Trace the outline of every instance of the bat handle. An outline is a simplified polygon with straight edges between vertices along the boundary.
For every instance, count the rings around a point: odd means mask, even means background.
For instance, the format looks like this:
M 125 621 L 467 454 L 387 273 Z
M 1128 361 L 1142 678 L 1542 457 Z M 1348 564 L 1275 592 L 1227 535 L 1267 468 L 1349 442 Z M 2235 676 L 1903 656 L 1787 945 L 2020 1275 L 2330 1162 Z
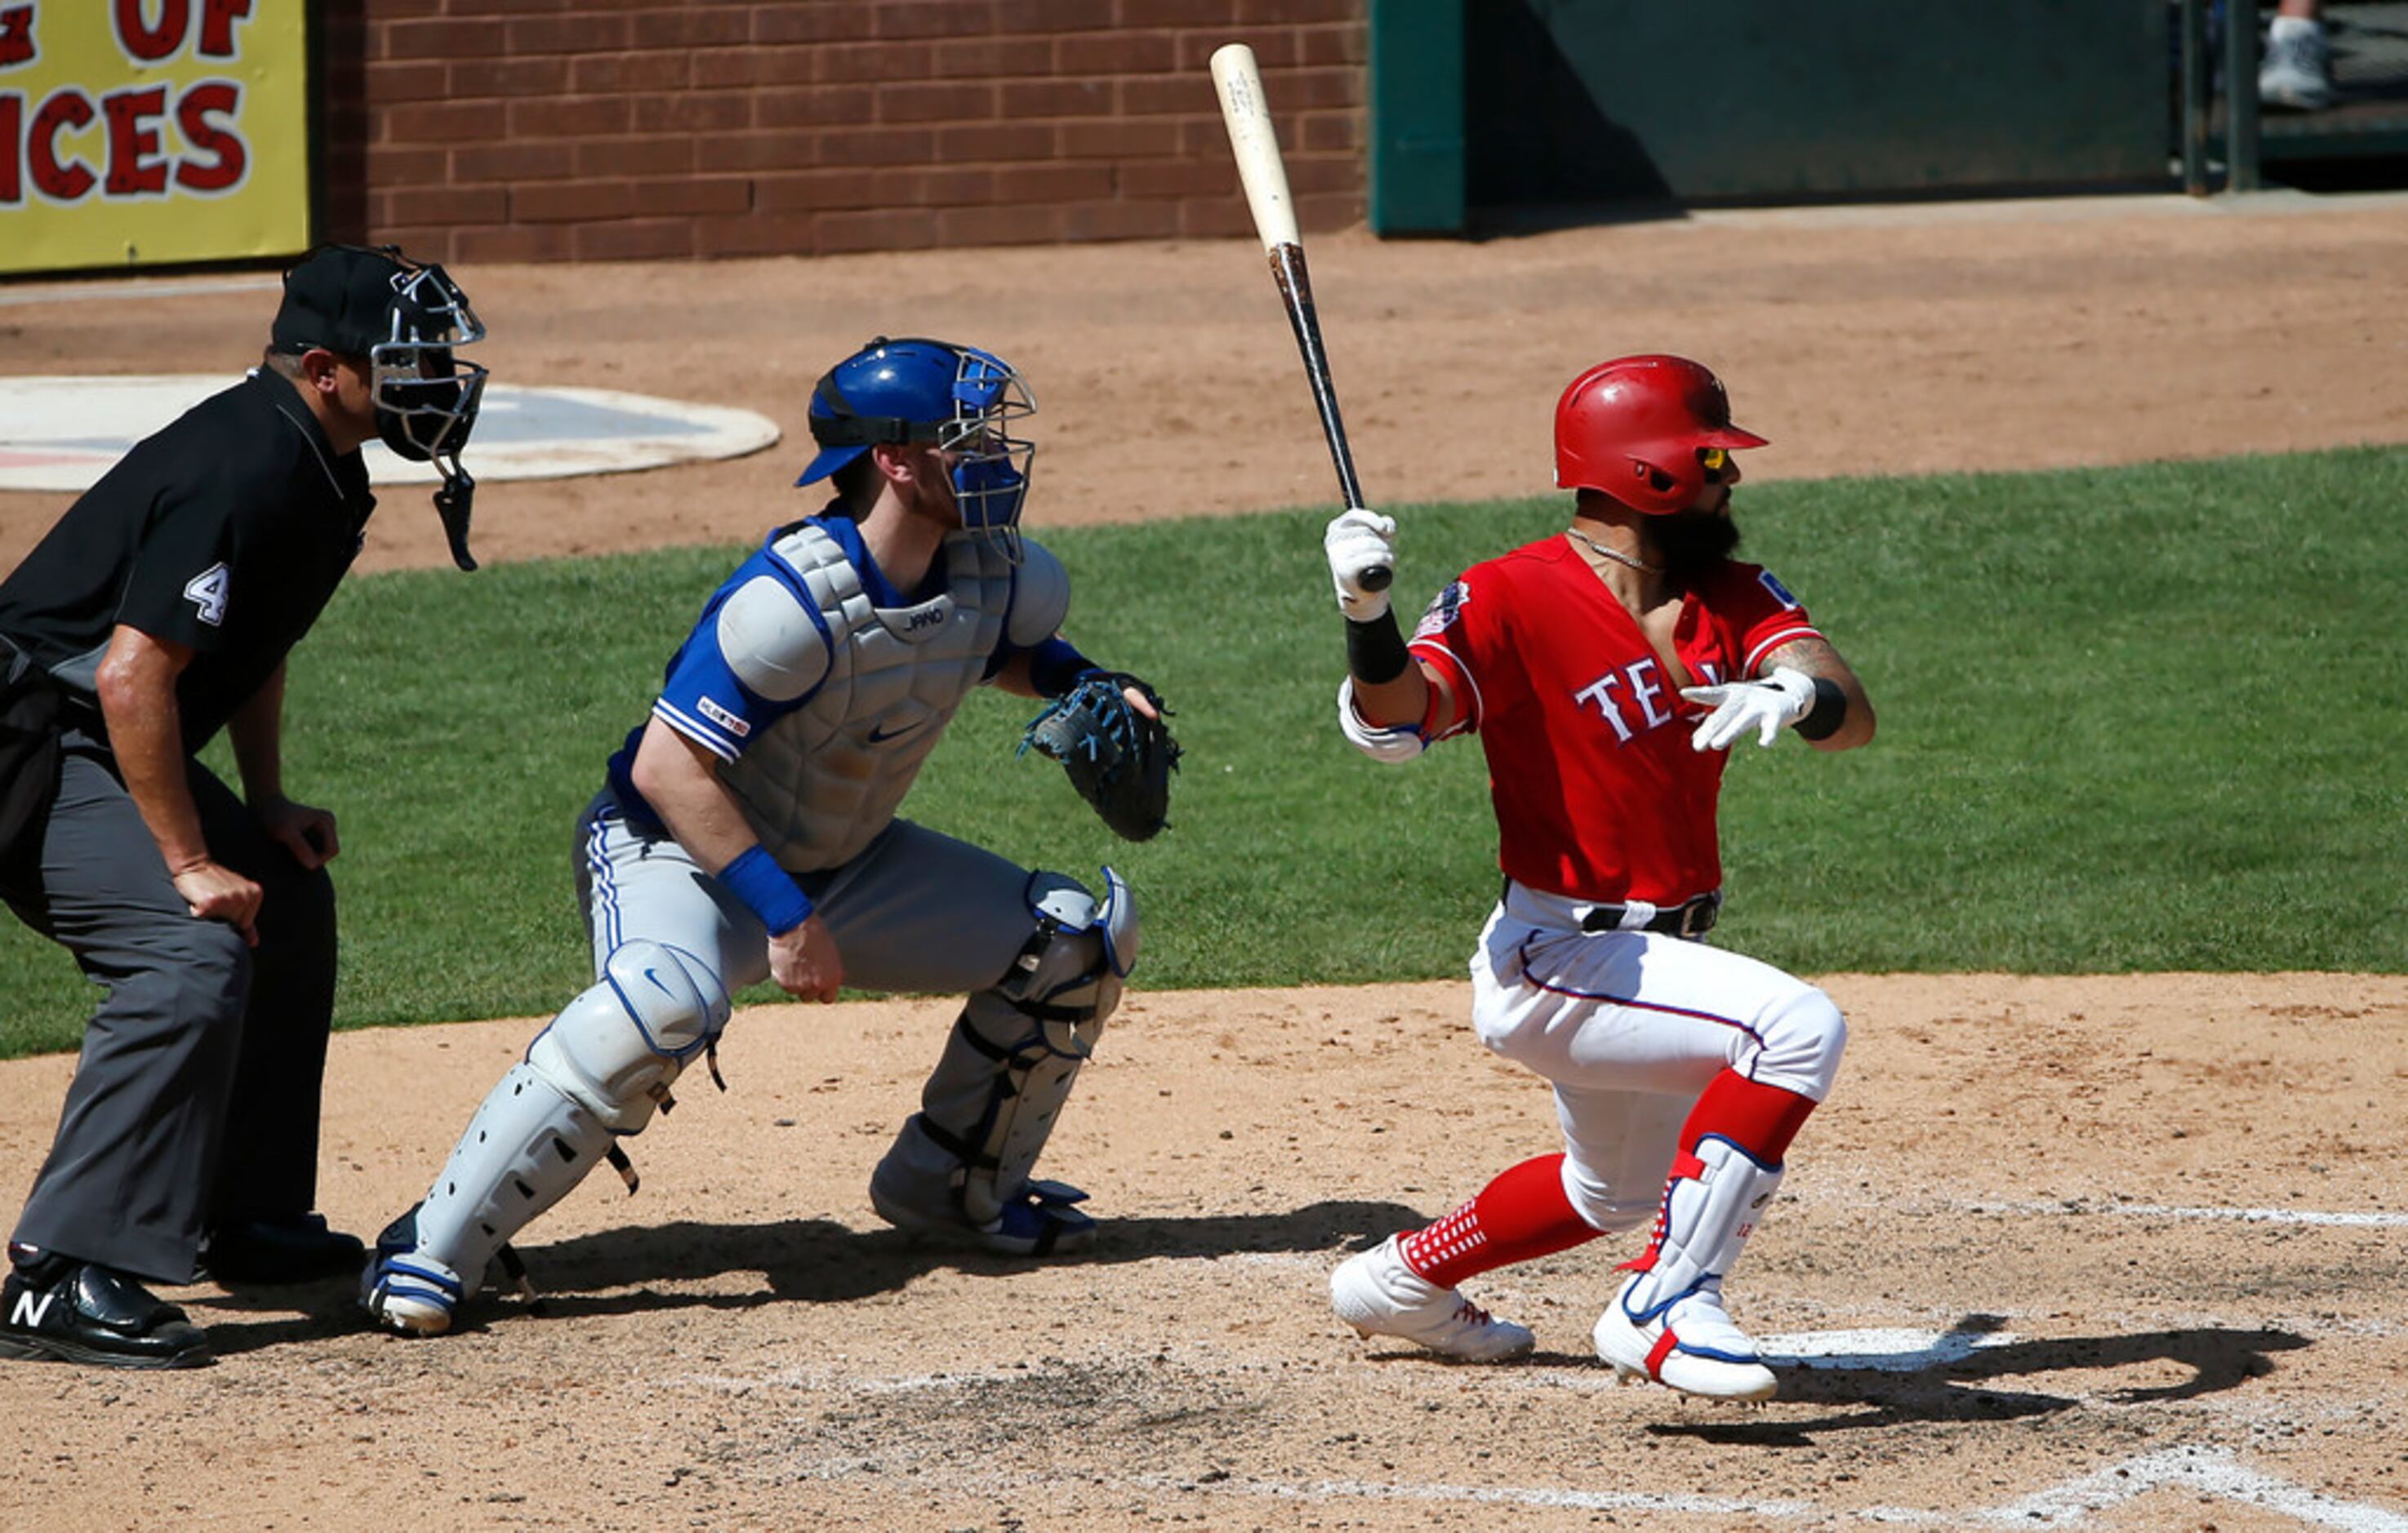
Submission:
M 1386 590 L 1393 582 L 1393 570 L 1389 566 L 1380 566 L 1368 568 L 1358 577 L 1358 583 L 1365 591 L 1376 593 Z

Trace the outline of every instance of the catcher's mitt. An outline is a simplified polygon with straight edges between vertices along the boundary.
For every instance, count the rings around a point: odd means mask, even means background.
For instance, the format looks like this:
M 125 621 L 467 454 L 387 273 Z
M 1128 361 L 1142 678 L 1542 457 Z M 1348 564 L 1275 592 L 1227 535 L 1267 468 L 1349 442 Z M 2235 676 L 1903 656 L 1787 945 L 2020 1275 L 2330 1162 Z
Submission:
M 1166 824 L 1169 778 L 1182 753 L 1164 722 L 1136 710 L 1123 695 L 1123 688 L 1135 688 L 1167 718 L 1158 695 L 1146 682 L 1125 672 L 1091 672 L 1028 724 L 1018 752 L 1033 748 L 1062 764 L 1074 788 L 1118 836 L 1133 841 L 1148 840 Z

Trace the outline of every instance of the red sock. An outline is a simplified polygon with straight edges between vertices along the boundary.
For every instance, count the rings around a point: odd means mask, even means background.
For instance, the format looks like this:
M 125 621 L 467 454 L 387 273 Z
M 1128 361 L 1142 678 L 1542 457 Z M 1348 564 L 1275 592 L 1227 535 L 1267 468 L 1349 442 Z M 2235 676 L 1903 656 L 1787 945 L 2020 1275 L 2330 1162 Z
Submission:
M 1670 1209 L 1670 1183 L 1703 1176 L 1706 1168 L 1694 1153 L 1701 1138 L 1711 1135 L 1729 1139 L 1759 1166 L 1779 1168 L 1791 1141 L 1817 1104 L 1813 1100 L 1785 1089 L 1756 1082 L 1727 1067 L 1711 1082 L 1683 1125 L 1668 1186 L 1645 1252 L 1619 1267 L 1619 1270 L 1644 1271 L 1653 1269 L 1666 1235 L 1666 1220 Z
M 1600 1234 L 1575 1212 L 1561 1184 L 1562 1153 L 1533 1157 L 1500 1173 L 1480 1194 L 1437 1223 L 1403 1236 L 1399 1252 L 1409 1270 L 1441 1288 L 1453 1288 L 1466 1279 L 1500 1267 L 1550 1254 L 1597 1238 Z
M 1685 1120 L 1679 1138 L 1684 1152 L 1692 1151 L 1702 1136 L 1712 1134 L 1730 1139 L 1762 1167 L 1779 1167 L 1790 1143 L 1817 1103 L 1795 1092 L 1748 1080 L 1732 1069 L 1725 1069 L 1712 1081 Z

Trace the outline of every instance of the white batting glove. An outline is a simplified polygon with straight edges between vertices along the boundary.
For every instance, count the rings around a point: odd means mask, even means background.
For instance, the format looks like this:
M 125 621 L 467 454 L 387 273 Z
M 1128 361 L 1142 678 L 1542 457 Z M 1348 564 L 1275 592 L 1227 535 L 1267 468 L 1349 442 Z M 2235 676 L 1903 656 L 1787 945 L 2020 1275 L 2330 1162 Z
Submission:
M 1389 590 L 1369 591 L 1361 584 L 1365 573 L 1376 567 L 1393 570 L 1395 563 L 1394 537 L 1398 523 L 1390 517 L 1356 508 L 1341 513 L 1328 523 L 1325 532 L 1325 545 L 1339 607 L 1349 621 L 1370 622 L 1389 610 Z
M 1683 698 L 1712 709 L 1692 735 L 1693 751 L 1725 750 L 1751 728 L 1756 729 L 1760 747 L 1772 746 L 1782 729 L 1800 721 L 1813 708 L 1816 695 L 1812 678 L 1789 666 L 1777 666 L 1763 680 L 1681 689 Z

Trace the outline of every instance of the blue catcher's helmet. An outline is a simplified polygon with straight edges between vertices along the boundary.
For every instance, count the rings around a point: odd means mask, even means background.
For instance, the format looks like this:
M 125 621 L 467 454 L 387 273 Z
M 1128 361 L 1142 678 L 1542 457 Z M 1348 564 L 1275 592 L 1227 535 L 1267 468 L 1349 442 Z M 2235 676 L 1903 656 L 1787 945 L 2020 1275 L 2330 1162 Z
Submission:
M 810 428 L 820 450 L 796 482 L 804 486 L 833 474 L 879 443 L 931 445 L 952 455 L 951 477 L 963 524 L 996 544 L 1016 564 L 1021 554 L 1016 523 L 1025 499 L 1035 445 L 1010 435 L 1010 423 L 1035 412 L 1034 402 L 1018 374 L 999 358 L 974 348 L 922 338 L 891 339 L 881 336 L 828 371 L 815 386 L 809 412 Z

